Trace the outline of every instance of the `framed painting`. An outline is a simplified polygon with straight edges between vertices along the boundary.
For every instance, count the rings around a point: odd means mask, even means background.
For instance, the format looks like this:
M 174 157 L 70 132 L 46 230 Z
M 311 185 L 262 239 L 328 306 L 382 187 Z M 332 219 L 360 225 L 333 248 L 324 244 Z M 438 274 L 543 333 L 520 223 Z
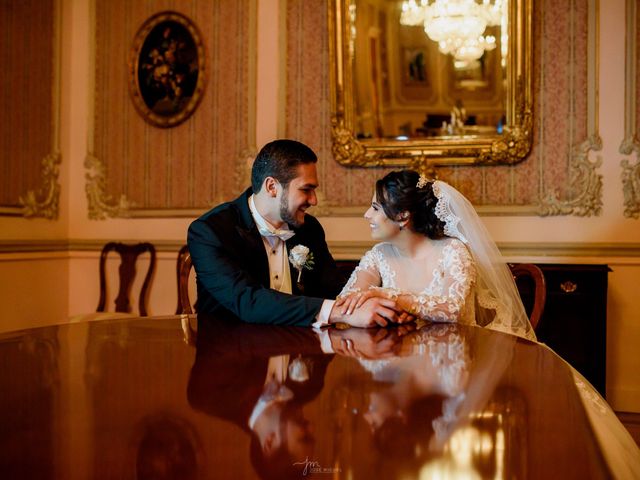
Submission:
M 204 48 L 199 30 L 192 21 L 185 16 L 176 12 L 161 12 L 154 15 L 142 24 L 134 39 L 130 54 L 129 65 L 130 78 L 129 85 L 130 93 L 135 107 L 146 121 L 156 126 L 164 128 L 176 126 L 187 119 L 196 109 L 204 91 L 206 80 Z

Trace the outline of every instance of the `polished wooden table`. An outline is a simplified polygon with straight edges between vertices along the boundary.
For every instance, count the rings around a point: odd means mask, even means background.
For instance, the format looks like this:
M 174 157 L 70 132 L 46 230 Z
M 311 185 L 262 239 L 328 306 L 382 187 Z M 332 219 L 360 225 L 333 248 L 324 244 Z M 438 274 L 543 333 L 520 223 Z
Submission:
M 441 324 L 375 330 L 333 329 L 318 333 L 311 329 L 259 326 L 191 316 L 128 318 L 79 322 L 0 335 L 0 478 L 118 479 L 139 478 L 299 478 L 303 477 L 368 479 L 457 478 L 603 478 L 638 474 L 634 462 L 619 465 L 621 451 L 637 456 L 632 446 L 603 440 L 603 419 L 611 420 L 609 407 L 555 353 L 541 345 L 480 328 Z

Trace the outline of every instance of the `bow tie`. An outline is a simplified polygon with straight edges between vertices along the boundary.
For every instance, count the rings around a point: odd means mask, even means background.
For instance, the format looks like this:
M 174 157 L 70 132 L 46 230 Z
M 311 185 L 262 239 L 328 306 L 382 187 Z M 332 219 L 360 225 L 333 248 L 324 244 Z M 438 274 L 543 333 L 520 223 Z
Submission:
M 278 383 L 274 381 L 266 385 L 263 393 L 260 398 L 263 402 L 285 402 L 291 400 L 294 396 L 292 391 L 284 385 Z
M 260 235 L 264 237 L 276 237 L 285 242 L 294 236 L 295 232 L 291 230 L 285 229 L 269 229 L 268 227 L 257 225 Z

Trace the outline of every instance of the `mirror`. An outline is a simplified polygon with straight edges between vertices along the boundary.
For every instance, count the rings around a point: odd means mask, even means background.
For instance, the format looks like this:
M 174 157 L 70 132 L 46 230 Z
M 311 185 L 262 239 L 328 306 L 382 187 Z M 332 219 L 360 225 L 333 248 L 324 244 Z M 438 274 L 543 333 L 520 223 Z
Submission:
M 530 151 L 532 139 L 532 86 L 531 65 L 532 53 L 531 0 L 350 0 L 329 0 L 331 119 L 334 158 L 343 165 L 409 167 L 434 176 L 436 166 L 513 164 L 523 160 Z

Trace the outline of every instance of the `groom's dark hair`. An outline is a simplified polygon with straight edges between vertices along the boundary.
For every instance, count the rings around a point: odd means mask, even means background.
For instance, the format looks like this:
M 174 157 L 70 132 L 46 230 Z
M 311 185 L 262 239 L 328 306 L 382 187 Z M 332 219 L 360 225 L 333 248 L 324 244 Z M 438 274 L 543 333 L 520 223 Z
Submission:
M 286 139 L 279 139 L 266 144 L 259 152 L 253 164 L 251 176 L 252 189 L 254 193 L 259 192 L 265 179 L 270 176 L 276 179 L 285 188 L 297 175 L 297 167 L 301 164 L 317 163 L 317 156 L 309 147 L 298 141 Z

